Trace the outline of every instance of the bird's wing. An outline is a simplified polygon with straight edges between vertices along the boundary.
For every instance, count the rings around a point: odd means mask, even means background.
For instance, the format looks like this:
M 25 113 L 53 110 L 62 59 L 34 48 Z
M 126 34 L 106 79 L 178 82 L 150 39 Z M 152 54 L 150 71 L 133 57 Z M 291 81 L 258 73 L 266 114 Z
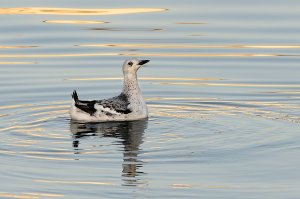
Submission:
M 132 112 L 132 110 L 128 108 L 129 103 L 130 104 L 126 95 L 122 93 L 118 96 L 102 100 L 96 101 L 95 108 L 107 114 L 107 115 L 122 114 L 127 114 Z
M 91 101 L 86 101 L 78 100 L 75 104 L 76 107 L 81 110 L 90 114 L 91 115 L 93 115 L 97 110 L 95 109 L 95 105 L 96 101 L 95 100 Z
M 100 100 L 96 100 L 88 101 L 80 100 L 79 101 L 78 96 L 76 91 L 74 91 L 72 95 L 73 98 L 75 102 L 75 106 L 79 109 L 91 115 L 93 115 L 98 111 L 110 116 L 113 115 L 123 114 L 127 114 L 132 112 L 132 110 L 128 108 L 129 103 L 130 104 L 126 95 L 122 93 L 118 96 L 106 99 Z
M 74 91 L 72 95 L 73 100 L 74 98 L 75 105 L 77 108 L 91 115 L 93 115 L 97 110 L 95 109 L 95 105 L 96 101 L 95 100 L 91 101 L 89 101 L 79 100 L 78 96 L 76 91 Z

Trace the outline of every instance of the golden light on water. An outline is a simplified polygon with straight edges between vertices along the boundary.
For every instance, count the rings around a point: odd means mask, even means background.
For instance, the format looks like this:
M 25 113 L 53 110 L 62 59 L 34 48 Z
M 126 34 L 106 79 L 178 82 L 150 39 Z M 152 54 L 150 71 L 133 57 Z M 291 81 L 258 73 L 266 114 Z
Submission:
M 74 57 L 83 57 L 104 56 L 136 56 L 143 57 L 141 56 L 156 57 L 269 57 L 284 56 L 288 56 L 299 57 L 300 55 L 300 54 L 265 54 L 253 53 L 241 54 L 235 53 L 237 54 L 233 54 L 227 53 L 229 54 L 215 53 L 210 54 L 192 53 L 129 53 L 123 52 L 125 53 L 93 53 L 61 54 L 0 54 L 0 58 L 53 58 Z
M 277 88 L 300 88 L 300 85 L 298 84 L 253 84 L 231 83 L 206 83 L 188 82 L 162 82 L 158 83 L 153 83 L 153 84 L 172 85 L 191 86 L 215 86 L 234 87 L 260 87 Z
M 274 94 L 287 94 L 291 95 L 292 94 L 293 95 L 294 94 L 298 95 L 296 94 L 300 94 L 300 91 L 270 91 L 268 92 L 263 92 L 261 93 Z
M 63 115 L 67 114 L 69 112 L 68 107 L 69 109 L 69 106 L 65 106 L 65 109 L 63 110 L 57 110 L 45 111 L 45 109 L 40 109 L 44 111 L 42 112 L 37 112 L 30 115 L 31 116 L 40 116 L 47 115 L 49 116 Z M 50 119 L 50 117 L 49 118 L 47 117 L 42 120 L 45 120 Z M 34 110 L 33 108 L 32 110 Z
M 192 3 L 181 1 L 119 1 L 29 1 L 3 0 L 0 9 L 0 15 L 3 19 L 0 46 L 1 89 L 0 122 L 2 168 L 0 198 L 42 199 L 87 197 L 91 196 L 112 198 L 119 197 L 144 198 L 151 195 L 171 196 L 228 196 L 241 192 L 247 195 L 258 190 L 261 195 L 274 196 L 278 193 L 285 196 L 293 196 L 300 192 L 295 181 L 300 170 L 297 157 L 300 153 L 297 134 L 300 124 L 300 84 L 298 80 L 300 53 L 300 43 L 297 25 L 300 14 L 295 3 L 278 3 L 264 0 L 259 6 L 253 2 L 230 5 L 226 2 L 196 1 Z M 71 95 L 75 88 L 78 92 L 80 100 L 96 102 L 118 95 L 122 92 L 122 62 L 131 57 L 152 60 L 138 74 L 140 86 L 148 109 L 149 119 L 140 121 L 92 122 L 76 121 L 69 117 L 75 102 Z M 271 182 L 268 177 L 276 175 L 282 171 L 283 180 Z M 260 176 L 267 169 L 268 173 Z M 93 114 L 98 117 L 99 111 Z M 252 180 L 258 176 L 259 180 Z M 234 176 L 234 181 L 229 177 Z
M 17 153 L 13 151 L 4 150 L 0 150 L 0 154 L 12 155 Z M 1 193 L 0 191 L 0 195 L 1 197 Z
M 187 36 L 195 36 L 193 37 L 202 36 L 209 36 L 206 34 L 191 34 Z
M 186 97 L 153 97 L 151 98 L 146 98 L 151 116 L 159 116 L 177 118 L 182 118 L 201 119 L 217 115 L 234 115 L 238 114 L 253 115 L 271 119 L 280 119 L 298 123 L 300 119 L 295 116 L 288 116 L 283 113 L 277 112 L 279 110 L 297 110 L 300 108 L 296 105 L 283 103 L 273 102 L 222 100 L 214 98 Z M 50 118 L 54 118 L 58 115 L 67 114 L 69 106 L 66 101 L 52 102 L 48 105 L 38 106 L 33 106 L 28 104 L 20 105 L 14 105 L 7 107 L 0 107 L 5 110 L 24 108 L 27 110 L 33 111 L 30 115 L 30 117 L 39 117 L 35 120 L 33 120 L 29 123 L 18 123 L 11 126 L 0 129 L 2 132 L 10 130 L 32 137 L 45 137 L 59 139 L 63 139 L 66 137 L 59 133 L 52 134 L 46 133 L 42 125 L 46 121 Z M 171 79 L 182 80 L 192 82 L 168 82 L 172 84 L 190 85 L 191 84 L 207 86 L 225 86 L 232 87 L 236 86 L 257 87 L 279 87 L 283 88 L 292 86 L 293 87 L 300 86 L 300 85 L 294 85 L 282 84 L 278 85 L 266 84 L 242 84 L 238 83 L 234 84 L 230 83 L 202 83 L 196 81 L 206 80 L 206 78 L 174 78 L 162 77 L 157 80 L 165 79 L 167 80 Z M 50 153 L 32 152 L 27 152 L 22 154 L 29 158 L 50 160 L 59 161 L 73 161 L 74 159 L 70 157 L 52 157 L 53 153 L 61 155 L 70 155 L 71 153 L 62 151 Z M 23 147 L 29 146 L 36 143 L 29 140 L 27 141 L 17 141 L 9 144 L 9 145 Z M 154 104 L 150 102 L 165 101 L 172 102 L 169 104 Z M 275 111 L 265 110 L 266 107 L 271 107 Z M 1 153 L 13 154 L 10 151 L 2 151 Z M 146 79 L 157 79 L 155 78 L 147 77 Z M 105 78 L 106 81 L 114 78 Z M 121 79 L 123 78 L 116 77 L 113 79 Z M 59 106 L 55 106 L 52 104 L 59 104 Z M 100 152 L 105 154 L 105 151 Z M 93 153 L 100 153 L 98 152 L 90 152 Z
M 46 20 L 42 22 L 48 23 L 59 24 L 102 24 L 107 23 L 109 22 L 100 21 L 84 20 Z
M 27 192 L 23 194 L 29 195 L 41 197 L 63 197 L 64 195 L 65 194 L 60 194 L 46 193 L 31 192 Z
M 62 197 L 65 195 L 63 194 L 46 193 L 32 192 L 23 192 L 18 194 L 14 193 L 4 192 L 0 192 L 0 197 L 3 198 L 7 198 L 24 199 L 38 199 L 47 198 Z
M 104 9 L 89 9 L 67 8 L 62 8 L 42 7 L 21 7 L 17 8 L 0 8 L 0 14 L 6 14 L 4 15 L 10 14 L 8 15 L 14 14 L 21 15 L 19 14 L 44 15 L 113 15 L 126 14 L 143 13 L 160 12 L 165 11 L 168 9 L 160 8 L 126 8 Z
M 32 104 L 19 104 L 15 105 L 11 105 L 5 106 L 0 106 L 0 110 L 3 109 L 12 109 L 21 108 L 33 106 Z
M 114 184 L 110 182 L 106 182 L 92 181 L 72 181 L 56 180 L 32 180 L 35 182 L 47 183 L 64 184 L 74 184 L 91 185 L 114 185 Z
M 28 132 L 31 132 L 34 127 L 38 127 L 41 125 L 39 124 L 26 124 L 24 125 L 15 125 L 7 127 L 1 128 L 0 127 L 0 132 L 2 131 L 15 130 L 22 129 L 22 132 L 24 132 L 24 129 L 28 129 Z
M 102 27 L 98 28 L 90 28 L 87 30 L 100 31 L 162 31 L 165 29 L 159 28 L 105 28 Z M 74 46 L 78 46 L 80 45 L 76 45 Z
M 21 154 L 32 155 L 38 155 L 36 154 L 41 155 L 70 155 L 74 154 L 74 152 L 68 151 L 46 151 L 48 152 L 42 151 L 23 151 L 25 152 L 21 152 Z
M 174 188 L 179 189 L 177 188 L 184 189 L 192 188 L 192 185 L 190 184 L 172 184 L 171 187 Z
M 28 48 L 32 48 L 37 47 L 39 46 L 0 46 L 0 49 L 15 49 Z
M 140 56 L 159 57 L 267 57 L 286 56 L 300 56 L 300 54 L 267 54 L 249 53 L 244 54 L 240 53 L 232 54 L 214 53 L 210 54 L 192 53 L 121 53 L 118 55 L 127 56 Z
M 50 160 L 59 161 L 72 161 L 75 159 L 71 158 L 67 158 L 51 157 L 44 156 L 30 155 L 25 155 L 24 157 L 36 159 Z
M 160 80 L 181 81 L 212 81 L 221 80 L 223 79 L 217 78 L 192 78 L 174 77 L 139 77 L 139 80 L 152 80 L 156 81 Z M 93 78 L 69 78 L 64 80 L 71 81 L 104 81 L 117 80 L 121 80 L 124 78 L 122 77 L 97 77 Z
M 176 22 L 176 24 L 185 25 L 199 25 L 206 24 L 208 23 L 202 22 Z
M 41 198 L 39 196 L 35 196 L 22 194 L 16 194 L 5 192 L 0 192 L 0 197 L 5 198 L 9 198 L 24 199 L 37 199 Z
M 0 53 L 0 58 L 49 58 L 58 57 L 56 58 L 63 57 L 82 57 L 99 56 L 115 56 L 120 55 L 117 53 L 80 53 L 76 54 L 3 54 L 1 55 Z
M 32 64 L 36 64 L 36 62 L 0 62 L 0 65 L 21 65 Z
M 235 49 L 246 48 L 251 48 L 272 49 L 299 49 L 300 45 L 241 45 L 237 44 L 233 45 L 207 45 L 187 44 L 155 44 L 131 43 L 111 43 L 107 44 L 81 44 L 77 46 L 94 47 L 112 47 L 133 48 L 171 48 L 178 49 L 183 48 L 181 49 L 190 48 L 231 48 Z

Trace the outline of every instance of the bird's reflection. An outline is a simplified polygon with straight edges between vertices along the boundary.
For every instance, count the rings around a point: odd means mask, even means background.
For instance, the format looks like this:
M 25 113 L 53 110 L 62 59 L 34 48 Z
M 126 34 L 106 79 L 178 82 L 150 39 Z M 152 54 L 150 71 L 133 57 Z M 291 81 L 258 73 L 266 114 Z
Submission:
M 146 128 L 148 124 L 148 120 L 138 120 L 140 121 L 118 122 L 94 123 L 82 123 L 74 121 L 70 121 L 70 129 L 73 135 L 73 146 L 75 150 L 79 147 L 82 138 L 87 136 L 108 137 L 113 137 L 119 139 L 123 145 L 123 156 L 122 175 L 123 185 L 130 186 L 135 186 L 141 183 L 138 178 L 139 174 L 140 175 L 144 173 L 138 170 L 143 166 L 143 161 L 139 160 L 138 155 L 140 151 L 140 146 L 143 141 L 143 135 Z

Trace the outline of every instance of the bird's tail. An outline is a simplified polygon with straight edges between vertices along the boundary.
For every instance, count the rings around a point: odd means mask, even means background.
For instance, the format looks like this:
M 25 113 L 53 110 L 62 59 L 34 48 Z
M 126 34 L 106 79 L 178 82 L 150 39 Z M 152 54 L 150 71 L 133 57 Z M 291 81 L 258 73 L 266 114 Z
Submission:
M 76 104 L 77 100 L 78 102 L 79 100 L 76 90 L 74 90 L 72 94 L 72 98 L 73 98 Z

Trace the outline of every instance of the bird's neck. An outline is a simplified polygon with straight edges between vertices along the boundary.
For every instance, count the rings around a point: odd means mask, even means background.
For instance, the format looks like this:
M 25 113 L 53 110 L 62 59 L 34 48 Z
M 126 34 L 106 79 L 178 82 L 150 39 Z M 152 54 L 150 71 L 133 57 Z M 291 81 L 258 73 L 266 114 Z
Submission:
M 136 74 L 125 74 L 124 77 L 123 89 L 123 93 L 128 97 L 128 101 L 130 102 L 129 106 L 133 113 L 144 117 L 144 118 L 148 117 L 148 110 L 144 99 L 140 90 Z
M 140 90 L 137 78 L 137 74 L 126 74 L 125 76 L 124 74 L 123 89 L 123 93 L 129 96 L 132 95 L 140 95 Z

